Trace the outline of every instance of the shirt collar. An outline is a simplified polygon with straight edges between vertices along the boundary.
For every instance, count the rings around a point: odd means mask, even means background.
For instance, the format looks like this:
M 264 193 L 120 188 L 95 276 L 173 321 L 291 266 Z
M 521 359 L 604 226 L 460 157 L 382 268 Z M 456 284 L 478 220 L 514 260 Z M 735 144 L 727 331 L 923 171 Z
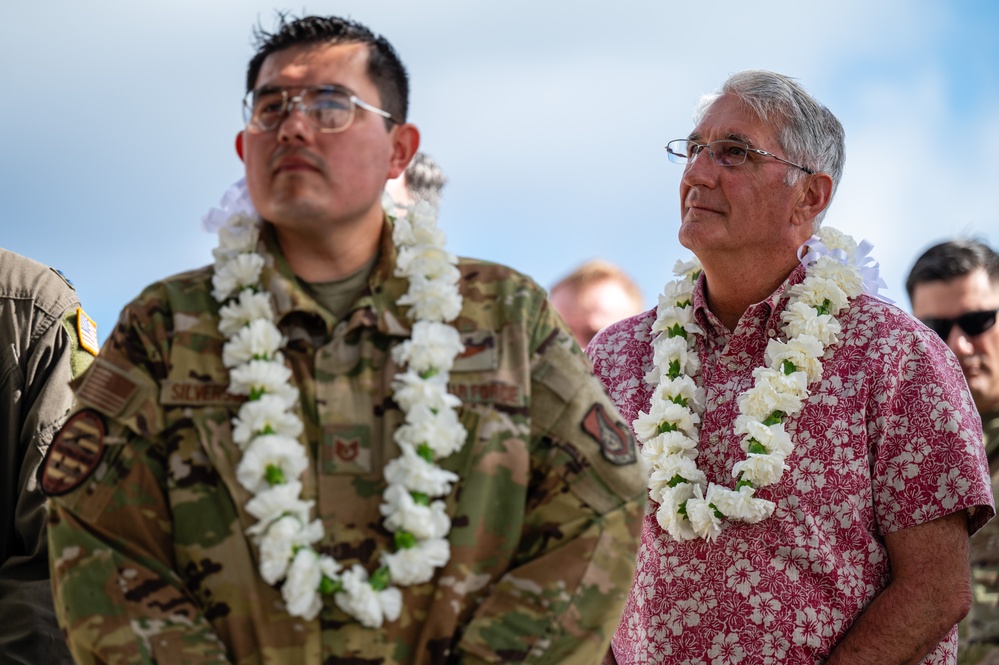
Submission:
M 411 323 L 405 315 L 406 307 L 400 307 L 396 302 L 408 289 L 408 280 L 394 274 L 398 254 L 392 239 L 392 226 L 386 216 L 381 232 L 378 261 L 373 269 L 366 288 L 351 306 L 343 320 L 347 325 L 346 334 L 357 327 L 376 327 L 382 334 L 405 337 L 411 334 Z M 302 288 L 281 250 L 273 226 L 265 223 L 261 233 L 260 252 L 266 262 L 261 275 L 263 288 L 273 295 L 277 323 L 283 331 L 297 323 L 324 327 L 327 336 L 331 335 L 334 327 L 338 322 L 333 315 L 322 307 Z
M 763 324 L 763 330 L 780 330 L 780 315 L 787 301 L 785 295 L 790 288 L 802 282 L 807 274 L 804 265 L 799 264 L 789 274 L 781 285 L 769 296 L 761 302 L 751 305 L 742 316 L 740 322 L 746 321 L 747 314 L 751 315 L 755 320 Z M 692 304 L 694 308 L 695 320 L 707 330 L 711 330 L 715 334 L 725 334 L 729 332 L 716 316 L 710 309 L 707 301 L 706 290 L 706 276 L 703 270 L 695 283 Z

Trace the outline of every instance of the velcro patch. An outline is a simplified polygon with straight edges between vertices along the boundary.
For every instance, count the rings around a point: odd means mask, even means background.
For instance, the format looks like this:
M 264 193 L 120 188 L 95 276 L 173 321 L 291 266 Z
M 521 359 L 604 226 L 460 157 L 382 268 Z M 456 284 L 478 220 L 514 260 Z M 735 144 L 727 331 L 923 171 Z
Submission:
M 93 364 L 88 372 L 83 376 L 81 384 L 76 391 L 77 397 L 81 400 L 97 408 L 111 416 L 116 416 L 120 414 L 138 388 L 137 384 L 122 371 L 98 358 Z
M 185 381 L 167 380 L 162 382 L 160 394 L 160 404 L 167 406 L 192 405 L 237 405 L 247 400 L 245 396 L 235 395 L 228 392 L 228 384 L 222 383 L 207 383 L 200 381 Z
M 492 331 L 485 330 L 465 333 L 461 333 L 461 341 L 465 348 L 463 352 L 456 357 L 451 372 L 479 372 L 495 370 L 499 364 L 499 357 L 495 335 Z
M 604 459 L 616 465 L 634 464 L 637 460 L 637 453 L 634 439 L 631 433 L 623 422 L 611 420 L 607 413 L 601 404 L 596 403 L 589 410 L 584 417 L 581 425 L 583 430 L 599 443 Z
M 96 323 L 79 307 L 77 309 L 77 330 L 79 342 L 81 347 L 95 356 L 99 355 L 99 347 Z
M 98 467 L 104 451 L 105 423 L 96 411 L 86 410 L 74 414 L 66 423 L 50 445 L 43 462 L 41 485 L 44 492 L 50 496 L 58 496 L 68 493 L 80 485 Z

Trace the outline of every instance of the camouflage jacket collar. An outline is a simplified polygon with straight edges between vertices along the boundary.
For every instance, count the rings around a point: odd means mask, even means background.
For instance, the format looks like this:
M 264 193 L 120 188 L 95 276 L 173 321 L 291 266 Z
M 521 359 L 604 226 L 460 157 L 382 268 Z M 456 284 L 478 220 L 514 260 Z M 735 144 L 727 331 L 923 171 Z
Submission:
M 344 318 L 347 323 L 347 334 L 360 327 L 375 327 L 381 334 L 399 337 L 410 337 L 412 323 L 405 314 L 408 308 L 397 304 L 398 299 L 408 290 L 408 280 L 395 274 L 398 252 L 392 240 L 392 223 L 386 216 L 380 237 L 379 256 L 365 289 L 351 306 Z M 273 295 L 278 326 L 284 330 L 292 326 L 295 319 L 313 321 L 322 326 L 326 337 L 331 335 L 337 319 L 317 302 L 302 286 L 282 253 L 273 226 L 265 223 L 261 235 L 262 254 L 266 262 L 261 277 L 263 285 Z

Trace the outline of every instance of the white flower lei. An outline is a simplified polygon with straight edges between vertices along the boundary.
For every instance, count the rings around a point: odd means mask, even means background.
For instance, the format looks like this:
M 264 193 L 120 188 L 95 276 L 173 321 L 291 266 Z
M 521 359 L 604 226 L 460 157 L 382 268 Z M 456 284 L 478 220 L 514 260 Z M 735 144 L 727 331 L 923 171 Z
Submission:
M 754 386 L 738 396 L 739 414 L 734 424 L 734 433 L 741 436 L 746 458 L 733 466 L 732 473 L 737 482 L 734 489 L 708 482 L 705 475 L 697 466 L 700 417 L 705 407 L 705 391 L 699 383 L 700 367 L 695 338 L 705 332 L 694 320 L 692 301 L 694 284 L 702 269 L 698 261 L 677 262 L 673 272 L 679 279 L 668 283 L 659 299 L 656 319 L 652 326 L 653 368 L 645 376 L 646 382 L 656 386 L 647 411 L 641 411 L 632 426 L 642 444 L 641 455 L 650 471 L 649 497 L 659 505 L 656 514 L 659 525 L 677 540 L 717 538 L 727 521 L 759 522 L 771 516 L 776 504 L 754 496 L 758 488 L 778 483 L 794 447 L 783 421 L 799 412 L 809 395 L 808 386 L 822 378 L 822 362 L 827 347 L 837 344 L 841 327 L 835 316 L 863 291 L 875 295 L 884 282 L 878 277 L 878 265 L 867 255 L 871 247 L 866 241 L 859 246 L 850 236 L 825 226 L 799 249 L 799 258 L 806 267 L 806 279 L 791 288 L 789 304 L 781 316 L 786 342 L 770 339 L 765 354 L 767 365 L 753 370 Z
M 203 219 L 205 229 L 218 231 L 212 295 L 221 305 L 219 330 L 228 340 L 223 347 L 223 363 L 230 371 L 229 393 L 248 396 L 233 421 L 233 439 L 243 453 L 236 474 L 241 485 L 254 495 L 244 507 L 259 521 L 246 531 L 258 547 L 260 574 L 269 585 L 279 583 L 289 614 L 312 620 L 323 609 L 322 595 L 332 594 L 336 605 L 367 627 L 376 628 L 399 617 L 403 598 L 398 587 L 427 582 L 450 558 L 448 535 L 452 523 L 443 503 L 459 476 L 439 467 L 436 462 L 462 449 L 467 434 L 456 413 L 462 402 L 446 390 L 454 358 L 464 350 L 458 331 L 447 323 L 457 318 L 462 306 L 456 257 L 444 251 L 445 235 L 436 226 L 436 210 L 425 201 L 401 210 L 386 194 L 382 206 L 394 220 L 393 239 L 399 253 L 395 274 L 408 280 L 409 290 L 397 303 L 409 306 L 408 317 L 414 321 L 411 338 L 391 350 L 394 361 L 407 370 L 397 374 L 393 383 L 394 398 L 406 416 L 393 436 L 402 452 L 383 469 L 387 485 L 380 508 L 386 529 L 394 533 L 395 552 L 381 552 L 379 568 L 371 575 L 359 564 L 345 571 L 337 561 L 313 548 L 325 536 L 322 521 L 309 519 L 315 501 L 302 501 L 300 479 L 309 467 L 308 449 L 298 440 L 304 428 L 296 410 L 298 390 L 280 352 L 286 341 L 277 327 L 270 297 L 259 280 L 265 259 L 256 252 L 261 222 L 240 180 Z

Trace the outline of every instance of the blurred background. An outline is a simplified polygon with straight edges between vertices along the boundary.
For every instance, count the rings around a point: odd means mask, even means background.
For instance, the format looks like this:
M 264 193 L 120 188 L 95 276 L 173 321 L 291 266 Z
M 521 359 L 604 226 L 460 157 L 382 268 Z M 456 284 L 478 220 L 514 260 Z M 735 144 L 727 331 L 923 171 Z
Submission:
M 680 167 L 666 161 L 664 144 L 691 131 L 691 113 L 700 94 L 714 90 L 734 70 L 765 68 L 793 76 L 842 120 L 847 132 L 847 170 L 825 223 L 873 242 L 891 298 L 908 310 L 903 281 L 917 254 L 934 242 L 962 233 L 999 244 L 999 9 L 991 0 L 841 0 L 835 4 L 793 1 L 595 2 L 539 0 L 316 1 L 292 8 L 256 0 L 87 1 L 52 0 L 44 3 L 4 2 L 0 11 L 0 246 L 53 265 L 73 280 L 104 341 L 123 305 L 156 279 L 210 262 L 215 239 L 201 230 L 200 217 L 243 172 L 234 150 L 253 25 L 273 26 L 275 10 L 351 16 L 388 37 L 411 72 L 411 120 L 422 129 L 423 146 L 448 173 L 440 220 L 455 253 L 511 264 L 548 287 L 584 260 L 599 256 L 626 267 L 652 306 L 676 259 L 687 254 L 676 240 Z

